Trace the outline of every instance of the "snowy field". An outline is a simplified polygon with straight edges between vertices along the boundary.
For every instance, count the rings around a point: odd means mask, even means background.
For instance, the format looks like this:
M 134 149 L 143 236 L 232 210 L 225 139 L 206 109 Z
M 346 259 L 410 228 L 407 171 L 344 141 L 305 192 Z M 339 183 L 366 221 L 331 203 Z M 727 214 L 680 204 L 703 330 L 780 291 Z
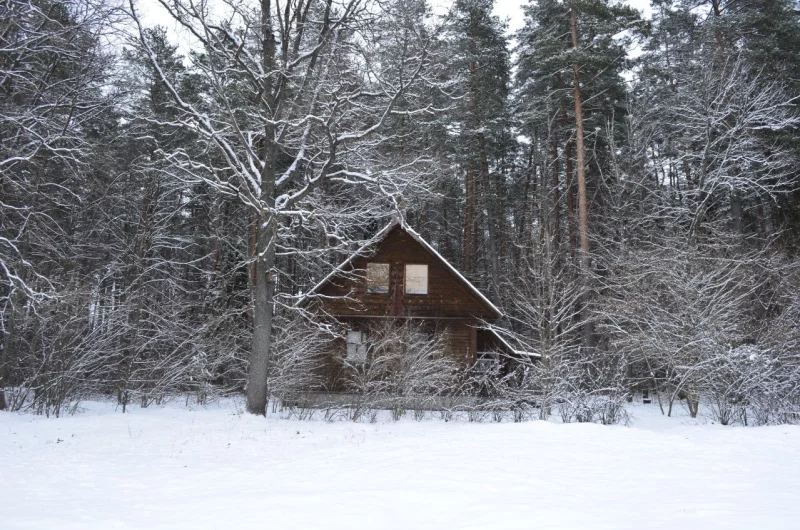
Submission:
M 558 528 L 595 529 L 800 529 L 800 427 L 723 427 L 685 418 L 662 418 L 656 406 L 633 406 L 633 427 L 615 427 L 535 421 L 521 424 L 445 422 L 439 420 L 361 423 L 286 420 L 245 416 L 234 402 L 190 410 L 177 405 L 118 413 L 110 404 L 90 403 L 76 416 L 54 419 L 0 412 L 0 529 L 125 529 L 130 528 L 243 529 L 535 529 Z

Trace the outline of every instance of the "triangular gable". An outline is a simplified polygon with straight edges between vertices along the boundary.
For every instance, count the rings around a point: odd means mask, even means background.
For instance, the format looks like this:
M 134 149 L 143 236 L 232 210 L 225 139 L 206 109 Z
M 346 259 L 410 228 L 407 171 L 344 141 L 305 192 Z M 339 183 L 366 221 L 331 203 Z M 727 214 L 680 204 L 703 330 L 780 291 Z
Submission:
M 380 244 L 394 228 L 398 227 L 406 233 L 442 264 L 461 284 L 492 312 L 498 317 L 503 317 L 502 312 L 452 265 L 415 231 L 405 224 L 402 219 L 396 218 L 382 229 L 353 254 L 344 261 L 312 288 L 307 294 L 311 295 L 317 292 L 346 268 L 356 257 L 368 255 L 370 249 Z

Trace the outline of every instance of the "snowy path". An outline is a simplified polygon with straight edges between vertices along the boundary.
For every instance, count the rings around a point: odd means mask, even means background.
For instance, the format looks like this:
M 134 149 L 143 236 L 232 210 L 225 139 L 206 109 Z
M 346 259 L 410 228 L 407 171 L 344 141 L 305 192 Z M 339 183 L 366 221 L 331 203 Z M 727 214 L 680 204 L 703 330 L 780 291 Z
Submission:
M 84 414 L 55 420 L 0 412 L 0 529 L 110 529 L 114 528 L 269 529 L 406 529 L 687 528 L 800 529 L 800 427 L 729 428 L 712 425 L 682 425 L 680 419 L 661 419 L 654 407 L 633 412 L 642 418 L 634 428 L 540 422 L 506 424 L 429 421 L 369 424 L 306 422 L 238 416 L 230 405 L 192 411 L 174 407 L 118 413 L 105 404 L 92 403 Z

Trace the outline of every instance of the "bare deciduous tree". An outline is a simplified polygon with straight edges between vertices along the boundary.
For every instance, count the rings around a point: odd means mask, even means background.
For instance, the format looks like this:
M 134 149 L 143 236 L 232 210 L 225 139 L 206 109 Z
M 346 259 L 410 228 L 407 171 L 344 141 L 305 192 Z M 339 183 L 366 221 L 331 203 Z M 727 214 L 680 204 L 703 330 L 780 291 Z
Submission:
M 410 116 L 427 110 L 414 105 L 414 95 L 429 87 L 425 76 L 430 40 L 422 24 L 386 24 L 383 3 L 366 0 L 278 2 L 263 0 L 254 7 L 245 3 L 200 3 L 162 0 L 161 7 L 175 20 L 196 50 L 192 63 L 207 85 L 208 97 L 197 104 L 185 101 L 163 70 L 144 35 L 145 30 L 132 2 L 129 10 L 139 30 L 139 45 L 146 51 L 172 96 L 177 115 L 170 125 L 190 128 L 206 148 L 199 156 L 180 148 L 165 155 L 190 179 L 200 179 L 224 194 L 238 198 L 253 214 L 253 338 L 248 380 L 248 412 L 264 415 L 268 394 L 268 367 L 271 348 L 279 226 L 286 218 L 314 222 L 317 213 L 304 205 L 304 200 L 329 182 L 380 184 L 381 178 L 368 163 L 376 146 L 386 138 L 378 134 L 388 119 L 398 112 Z M 392 44 L 393 60 L 380 60 L 384 41 Z M 383 28 L 383 40 L 374 39 L 373 30 Z M 400 101 L 411 102 L 401 110 Z

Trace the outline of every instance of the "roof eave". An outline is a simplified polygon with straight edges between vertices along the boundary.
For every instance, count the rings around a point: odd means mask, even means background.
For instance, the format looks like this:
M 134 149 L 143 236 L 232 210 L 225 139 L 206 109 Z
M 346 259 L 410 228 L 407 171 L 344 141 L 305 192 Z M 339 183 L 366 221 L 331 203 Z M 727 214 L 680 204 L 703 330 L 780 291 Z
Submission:
M 481 328 L 488 331 L 494 335 L 503 345 L 507 347 L 509 351 L 519 356 L 524 356 L 536 358 L 542 358 L 541 354 L 533 352 L 528 352 L 520 350 L 513 348 L 507 340 L 503 337 L 493 328 L 488 327 L 486 328 Z

